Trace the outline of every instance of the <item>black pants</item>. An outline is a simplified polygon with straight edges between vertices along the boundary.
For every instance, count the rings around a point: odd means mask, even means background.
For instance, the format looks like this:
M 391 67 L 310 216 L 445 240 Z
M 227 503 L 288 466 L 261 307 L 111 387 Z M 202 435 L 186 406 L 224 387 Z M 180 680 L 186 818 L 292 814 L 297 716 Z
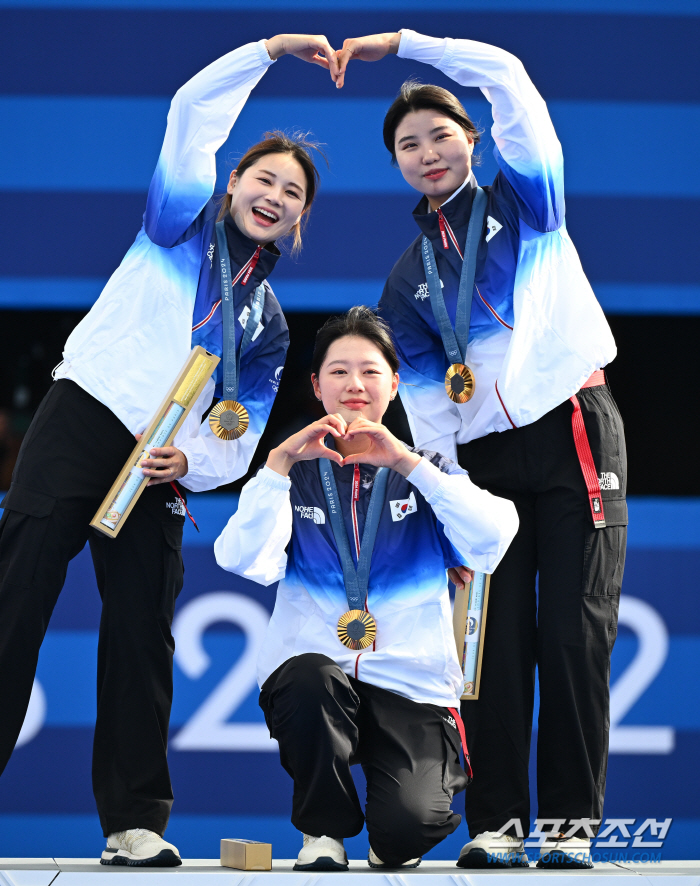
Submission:
M 146 488 L 116 539 L 91 530 L 89 523 L 134 446 L 134 438 L 112 412 L 69 380 L 56 381 L 40 406 L 22 445 L 0 524 L 0 771 L 4 770 L 17 740 L 29 701 L 40 647 L 70 562 L 89 541 L 102 603 L 98 656 L 97 711 L 93 759 L 93 786 L 104 834 L 141 826 L 163 834 L 173 800 L 166 755 L 172 692 L 172 662 L 174 647 L 171 631 L 175 602 L 183 581 L 181 546 L 184 519 L 178 499 L 169 483 Z
M 365 821 L 350 771 L 350 765 L 361 762 L 367 781 L 366 821 L 370 844 L 381 861 L 394 866 L 426 853 L 457 828 L 462 818 L 449 810 L 453 795 L 466 787 L 467 779 L 459 760 L 460 736 L 448 709 L 419 703 L 347 676 L 334 661 L 324 655 L 309 653 L 289 659 L 272 674 L 261 688 L 260 703 L 272 736 L 278 740 L 282 765 L 294 780 L 292 822 L 301 832 L 314 836 L 326 835 L 338 839 L 359 834 Z
M 615 639 L 626 543 L 626 456 L 622 421 L 607 385 L 582 390 L 578 396 L 602 492 L 607 528 L 595 530 L 572 432 L 572 405 L 568 400 L 530 426 L 490 435 L 459 447 L 459 460 L 476 484 L 515 503 L 520 519 L 519 531 L 491 580 L 479 699 L 461 705 L 475 779 L 465 801 L 470 834 L 499 830 L 511 819 L 519 819 L 527 836 L 530 817 L 528 770 L 536 666 L 540 692 L 537 755 L 538 818 L 602 819 L 608 753 L 610 657 Z

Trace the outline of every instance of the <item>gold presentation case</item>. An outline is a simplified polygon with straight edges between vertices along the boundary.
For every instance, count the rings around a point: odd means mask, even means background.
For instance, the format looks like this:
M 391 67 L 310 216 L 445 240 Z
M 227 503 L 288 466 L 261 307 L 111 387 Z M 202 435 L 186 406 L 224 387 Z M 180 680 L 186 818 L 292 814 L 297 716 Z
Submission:
M 90 526 L 110 537 L 116 537 L 150 479 L 143 475 L 140 465 L 151 448 L 169 446 L 174 438 L 219 362 L 220 358 L 197 345 L 192 350 L 183 367 L 152 420 L 135 446 L 129 458 L 91 521 Z
M 453 614 L 453 627 L 458 657 L 463 677 L 463 689 L 461 700 L 478 699 L 483 655 L 484 636 L 490 580 L 490 576 L 483 573 L 475 572 L 473 581 L 461 590 L 456 590 Z

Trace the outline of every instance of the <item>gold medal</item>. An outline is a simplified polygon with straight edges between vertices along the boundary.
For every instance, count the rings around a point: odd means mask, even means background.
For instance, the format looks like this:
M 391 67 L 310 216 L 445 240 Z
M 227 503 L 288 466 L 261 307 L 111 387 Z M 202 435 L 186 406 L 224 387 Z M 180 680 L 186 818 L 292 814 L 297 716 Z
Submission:
M 338 621 L 337 632 L 341 643 L 352 650 L 364 649 L 373 644 L 376 637 L 376 622 L 369 612 L 361 610 L 350 610 L 342 615 Z
M 452 401 L 458 403 L 465 403 L 469 401 L 473 395 L 475 390 L 475 380 L 472 372 L 466 365 L 459 363 L 454 363 L 448 369 L 445 378 L 445 387 L 447 394 Z
M 238 439 L 248 430 L 249 418 L 247 411 L 243 405 L 233 400 L 223 400 L 216 404 L 212 409 L 209 415 L 209 422 L 212 432 L 222 439 L 227 440 Z

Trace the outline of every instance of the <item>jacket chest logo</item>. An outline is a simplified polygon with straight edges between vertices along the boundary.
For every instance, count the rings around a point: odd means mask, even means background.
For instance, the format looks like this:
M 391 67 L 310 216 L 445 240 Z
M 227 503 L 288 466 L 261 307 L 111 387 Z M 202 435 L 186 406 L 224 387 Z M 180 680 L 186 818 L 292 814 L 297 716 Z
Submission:
M 324 512 L 321 508 L 314 506 L 308 506 L 294 505 L 294 511 L 303 519 L 309 519 L 318 525 L 323 525 L 326 521 Z
M 415 299 L 423 301 L 431 295 L 430 294 L 427 282 L 425 282 L 420 284 L 417 290 L 414 294 Z M 442 280 L 440 280 L 440 285 L 444 290 L 444 284 Z

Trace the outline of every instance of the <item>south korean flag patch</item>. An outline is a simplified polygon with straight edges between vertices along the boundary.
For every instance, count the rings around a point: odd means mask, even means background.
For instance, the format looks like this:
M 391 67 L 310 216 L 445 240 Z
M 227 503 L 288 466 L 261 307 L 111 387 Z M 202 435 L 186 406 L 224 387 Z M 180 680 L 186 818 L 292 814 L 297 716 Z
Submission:
M 391 515 L 394 522 L 402 520 L 411 513 L 415 513 L 417 509 L 415 495 L 412 491 L 407 499 L 399 500 L 391 500 L 390 505 Z

